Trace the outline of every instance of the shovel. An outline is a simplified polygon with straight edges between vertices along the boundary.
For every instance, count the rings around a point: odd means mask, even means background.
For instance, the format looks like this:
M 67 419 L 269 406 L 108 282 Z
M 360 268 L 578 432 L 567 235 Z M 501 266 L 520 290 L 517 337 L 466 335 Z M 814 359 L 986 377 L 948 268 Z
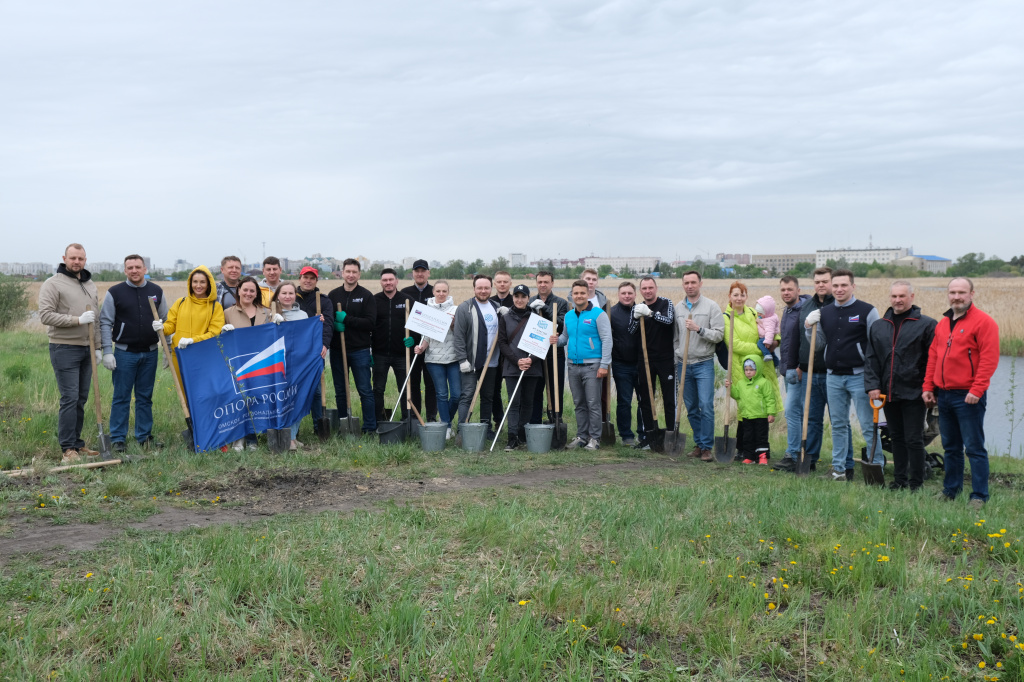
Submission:
M 885 481 L 883 465 L 879 464 L 874 464 L 873 461 L 878 441 L 879 427 L 879 412 L 886 402 L 886 395 L 881 395 L 878 401 L 871 400 L 871 405 L 873 412 L 873 430 L 871 452 L 871 459 L 870 461 L 862 455 L 861 464 L 865 484 L 870 485 L 885 486 Z
M 684 387 L 687 367 L 690 333 L 687 329 L 684 344 L 682 365 L 676 399 L 676 413 L 674 429 L 666 434 L 665 441 L 665 452 L 672 454 L 681 454 L 686 450 L 687 434 L 680 432 L 680 424 L 682 416 Z M 688 320 L 692 318 L 692 313 L 688 315 Z
M 655 400 L 655 393 L 651 378 L 648 355 L 646 336 L 646 327 L 644 320 L 640 320 L 640 325 L 644 367 L 649 393 L 653 421 L 649 428 L 646 429 L 647 439 L 649 445 L 652 451 L 662 453 L 665 451 L 665 429 L 658 428 L 658 421 L 657 404 Z
M 322 408 L 321 417 L 318 428 L 320 441 L 325 441 L 329 439 L 331 435 L 331 420 L 326 405 L 326 384 L 324 370 L 322 370 L 320 380 L 321 404 Z M 320 296 L 319 291 L 315 290 L 314 293 L 316 297 L 316 312 L 318 316 L 322 316 Z
M 193 426 L 188 406 L 178 374 L 174 370 L 172 365 L 171 372 L 178 397 L 184 414 L 186 425 L 186 429 L 180 434 L 185 443 L 188 450 L 192 452 L 195 451 Z M 171 350 L 162 329 L 157 333 L 164 350 L 165 356 L 168 360 L 171 356 Z M 155 303 L 155 297 L 149 297 L 149 301 L 154 321 L 159 321 L 160 319 Z
M 103 426 L 102 410 L 100 402 L 99 382 L 98 377 L 95 353 L 90 343 L 89 355 L 91 363 L 94 398 L 93 402 L 96 414 L 98 429 L 99 446 L 100 454 L 105 457 L 109 457 L 111 453 L 111 442 L 109 434 L 105 434 Z M 95 322 L 89 324 L 89 328 L 90 342 L 94 338 L 95 326 Z M 91 306 L 87 306 L 87 310 L 92 311 Z
M 616 432 L 615 427 L 611 420 L 610 414 L 611 396 L 611 384 L 612 382 L 611 369 L 609 366 L 608 376 L 603 379 L 602 406 L 603 421 L 600 441 L 603 446 L 614 446 L 616 443 Z M 605 314 L 609 314 L 609 308 L 607 302 L 604 307 Z
M 411 385 L 409 381 L 411 374 L 412 367 L 415 361 L 410 362 L 410 348 L 406 347 L 405 352 L 406 370 L 405 393 L 406 391 L 407 406 L 411 415 L 414 415 L 419 422 L 421 427 L 426 425 L 424 420 L 412 400 Z M 407 329 L 410 309 L 408 300 L 405 307 L 405 321 Z M 410 433 L 413 432 L 410 425 Z M 409 420 L 411 426 L 411 416 Z
M 552 448 L 556 450 L 565 449 L 567 442 L 567 425 L 562 421 L 561 404 L 561 399 L 562 391 L 559 383 L 560 379 L 560 375 L 559 366 L 557 362 L 557 346 L 552 346 L 553 369 L 552 374 L 552 378 L 554 398 L 554 421 L 555 427 L 552 439 Z M 557 303 L 553 302 L 552 305 L 553 312 L 552 317 L 555 322 L 555 328 L 557 333 Z M 551 401 L 549 396 L 549 406 Z M 547 384 L 546 377 L 544 382 Z
M 493 452 L 510 410 L 507 410 L 504 414 L 500 423 L 489 451 Z M 513 405 L 513 402 L 526 370 L 521 370 L 520 376 L 516 383 L 513 391 L 509 398 L 509 406 Z M 510 442 L 513 437 L 510 432 L 509 438 Z
M 729 394 L 727 392 L 725 403 L 725 411 L 723 431 L 723 436 L 715 438 L 714 455 L 718 463 L 727 464 L 735 461 L 736 451 L 736 437 L 729 437 L 731 407 Z M 734 319 L 730 315 L 729 342 L 727 352 L 727 376 L 732 380 L 733 345 L 734 337 Z
M 809 410 L 812 387 L 814 360 L 816 345 L 816 338 L 819 325 L 815 324 L 812 329 L 810 347 L 809 359 L 807 373 L 807 386 L 805 392 L 804 409 L 802 422 L 801 451 L 797 467 L 797 476 L 805 477 L 809 475 L 811 463 L 806 454 L 808 424 L 809 420 Z
M 347 410 L 347 416 L 343 418 L 339 417 L 339 433 L 359 436 L 361 432 L 361 427 L 360 420 L 353 415 L 353 407 L 350 396 L 349 375 L 348 370 L 346 341 L 344 332 L 339 332 L 342 355 L 342 360 L 344 379 L 345 394 Z

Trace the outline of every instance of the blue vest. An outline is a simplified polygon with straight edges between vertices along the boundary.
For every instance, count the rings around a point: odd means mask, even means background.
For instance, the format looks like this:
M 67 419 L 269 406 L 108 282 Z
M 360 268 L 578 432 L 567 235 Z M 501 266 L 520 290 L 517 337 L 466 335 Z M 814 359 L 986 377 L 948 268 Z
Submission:
M 596 308 L 589 302 L 587 309 L 580 313 L 574 308 L 567 312 L 564 319 L 565 328 L 568 338 L 566 349 L 569 362 L 580 363 L 590 360 L 599 360 L 602 356 L 602 346 L 597 327 L 597 319 L 604 311 L 600 308 Z

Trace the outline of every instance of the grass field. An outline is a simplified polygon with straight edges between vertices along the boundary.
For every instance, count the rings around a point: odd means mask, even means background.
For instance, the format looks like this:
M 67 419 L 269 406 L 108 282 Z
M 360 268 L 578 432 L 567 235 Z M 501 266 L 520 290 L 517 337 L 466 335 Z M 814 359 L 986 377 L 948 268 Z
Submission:
M 1024 680 L 1024 578 L 1020 553 L 1024 527 L 1024 462 L 993 457 L 992 498 L 980 515 L 960 501 L 938 502 L 936 480 L 917 496 L 784 474 L 755 466 L 707 464 L 615 447 L 593 452 L 472 454 L 453 449 L 429 456 L 410 444 L 385 448 L 367 439 L 313 443 L 302 426 L 307 449 L 286 458 L 266 452 L 190 454 L 175 440 L 182 421 L 166 370 L 159 371 L 155 432 L 169 445 L 152 458 L 122 467 L 13 479 L 0 487 L 0 679 L 298 679 L 403 680 L 548 679 Z M 55 450 L 56 392 L 41 335 L 21 332 L 0 335 L 5 352 L 0 361 L 0 468 L 26 465 L 33 455 Z M 70 552 L 47 544 L 47 535 L 82 539 L 83 551 Z M 772 433 L 773 450 L 780 453 L 785 433 L 780 424 Z M 109 401 L 110 375 L 101 369 L 105 400 Z

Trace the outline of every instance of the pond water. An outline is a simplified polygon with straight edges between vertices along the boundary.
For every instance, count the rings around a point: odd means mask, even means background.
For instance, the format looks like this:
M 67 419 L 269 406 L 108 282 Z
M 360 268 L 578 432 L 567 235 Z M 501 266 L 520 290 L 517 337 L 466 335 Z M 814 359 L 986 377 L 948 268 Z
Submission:
M 1024 358 L 1001 355 L 999 364 L 988 391 L 985 424 L 986 446 L 990 455 L 1009 455 L 1024 459 Z M 1011 446 L 1011 429 L 1013 429 L 1012 442 Z M 1011 390 L 1015 395 L 1011 400 Z

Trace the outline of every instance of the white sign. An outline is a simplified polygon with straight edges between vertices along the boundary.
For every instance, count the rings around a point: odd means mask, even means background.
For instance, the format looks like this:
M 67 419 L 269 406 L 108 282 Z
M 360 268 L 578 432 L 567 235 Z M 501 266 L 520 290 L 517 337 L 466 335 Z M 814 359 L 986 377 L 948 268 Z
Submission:
M 406 327 L 410 331 L 418 333 L 434 341 L 444 342 L 454 317 L 448 313 L 431 307 L 419 302 L 415 302 L 409 316 Z
M 550 338 L 554 332 L 554 323 L 532 312 L 529 320 L 525 326 L 517 346 L 521 350 L 542 359 L 547 356 L 551 347 Z

